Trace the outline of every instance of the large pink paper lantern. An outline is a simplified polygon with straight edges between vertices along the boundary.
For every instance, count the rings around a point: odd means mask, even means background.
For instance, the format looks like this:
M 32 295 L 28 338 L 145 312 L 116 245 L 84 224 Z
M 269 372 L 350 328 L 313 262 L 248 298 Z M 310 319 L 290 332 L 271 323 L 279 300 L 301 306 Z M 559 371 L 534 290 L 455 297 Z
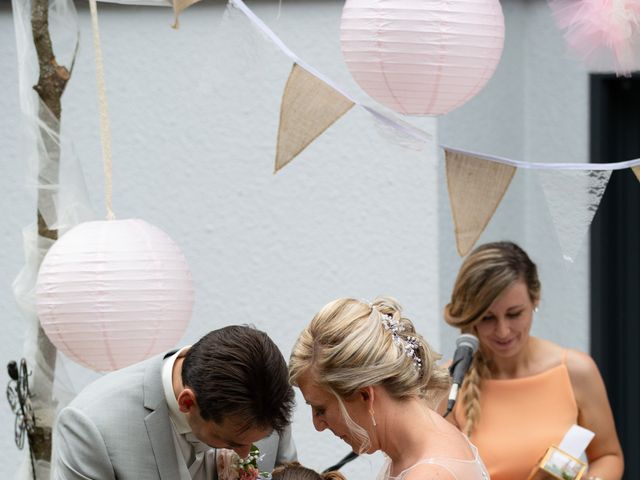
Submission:
M 504 42 L 504 20 L 499 0 L 346 0 L 342 15 L 341 30 L 341 42 L 344 59 L 352 75 L 361 88 L 377 101 L 399 113 L 414 115 L 437 115 L 444 114 L 463 104 L 479 92 L 493 75 L 501 56 Z
M 53 245 L 45 257 L 40 268 L 36 289 L 37 312 L 43 328 L 54 345 L 76 362 L 97 371 L 108 371 L 121 368 L 173 347 L 181 337 L 190 319 L 194 300 L 193 282 L 187 262 L 176 243 L 157 227 L 137 219 L 86 222 L 72 229 Z

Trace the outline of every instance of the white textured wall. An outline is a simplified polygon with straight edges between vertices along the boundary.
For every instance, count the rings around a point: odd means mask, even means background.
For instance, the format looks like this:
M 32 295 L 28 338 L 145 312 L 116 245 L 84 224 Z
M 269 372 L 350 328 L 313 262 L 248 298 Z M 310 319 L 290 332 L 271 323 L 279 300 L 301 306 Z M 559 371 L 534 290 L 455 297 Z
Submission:
M 241 23 L 222 23 L 223 2 L 207 2 L 184 13 L 179 31 L 170 30 L 171 10 L 102 5 L 100 12 L 114 151 L 114 209 L 119 218 L 140 217 L 164 229 L 180 244 L 191 265 L 196 286 L 196 304 L 193 318 L 182 343 L 193 341 L 206 332 L 226 324 L 251 322 L 268 331 L 287 355 L 299 331 L 323 304 L 341 295 L 370 298 L 382 293 L 396 296 L 427 337 L 439 338 L 438 289 L 438 191 L 436 151 L 433 146 L 420 152 L 404 149 L 380 134 L 366 113 L 358 109 L 349 113 L 278 175 L 272 175 L 280 98 L 291 63 Z M 19 146 L 16 61 L 10 8 L 0 5 L 0 95 L 1 207 L 0 298 L 4 336 L 0 348 L 0 367 L 22 354 L 23 328 L 8 287 L 21 266 L 21 228 L 33 220 L 33 198 L 24 187 L 24 167 L 17 153 Z M 278 20 L 276 2 L 249 3 L 299 55 L 353 93 L 357 92 L 341 59 L 338 40 L 340 1 L 285 1 Z M 104 210 L 94 70 L 87 11 L 81 10 L 82 42 L 79 58 L 64 100 L 64 130 L 73 137 L 96 212 L 102 217 Z M 301 402 L 295 417 L 295 434 L 302 462 L 321 470 L 345 455 L 349 449 L 330 434 L 313 432 L 309 409 Z M 6 404 L 0 400 L 0 478 L 12 478 L 21 458 L 12 441 L 13 420 Z M 345 470 L 351 480 L 373 479 L 379 457 L 359 459 Z M 420 119 L 414 122 L 434 132 L 434 120 Z
M 588 74 L 578 62 L 567 54 L 561 32 L 554 25 L 545 0 L 504 0 L 502 4 L 506 23 L 506 37 L 503 57 L 497 71 L 482 94 L 442 119 L 438 128 L 441 142 L 474 151 L 534 162 L 589 162 L 588 101 Z M 588 350 L 589 309 L 588 296 L 589 276 L 588 233 L 579 253 L 572 263 L 565 261 L 546 204 L 543 192 L 534 171 L 518 170 L 504 198 L 478 243 L 501 240 L 511 240 L 520 244 L 538 265 L 542 283 L 542 298 L 539 311 L 534 322 L 533 332 L 568 347 Z M 457 254 L 446 188 L 439 190 L 440 292 L 440 308 L 450 301 L 450 293 L 461 261 Z M 449 351 L 458 332 L 444 326 L 440 339 L 445 351 Z M 439 173 L 442 186 L 444 179 L 444 163 L 440 162 Z
M 209 2 L 186 11 L 179 31 L 170 30 L 170 10 L 103 5 L 100 12 L 114 145 L 114 208 L 119 217 L 140 217 L 163 228 L 180 244 L 191 264 L 197 288 L 195 314 L 182 343 L 193 341 L 208 330 L 229 323 L 250 322 L 269 331 L 286 355 L 300 330 L 324 302 L 345 294 L 368 299 L 378 294 L 396 295 L 432 342 L 450 355 L 456 332 L 441 325 L 441 313 L 461 261 L 456 254 L 442 164 L 433 147 L 417 153 L 388 142 L 360 109 L 349 113 L 277 176 L 272 175 L 280 96 L 290 67 L 289 61 L 241 22 L 222 22 L 223 2 Z M 577 62 L 567 57 L 560 33 L 554 28 L 544 0 L 504 0 L 507 34 L 504 56 L 493 79 L 479 96 L 437 122 L 442 143 L 528 161 L 586 161 L 588 156 L 587 75 Z M 588 349 L 588 248 L 584 248 L 573 265 L 563 260 L 539 185 L 533 175 L 518 173 L 480 242 L 508 238 L 521 243 L 539 265 L 543 283 L 543 300 L 533 331 L 568 346 Z M 9 288 L 21 265 L 21 228 L 33 220 L 34 200 L 24 185 L 24 168 L 20 157 L 15 48 L 10 11 L 6 3 L 0 4 L 0 150 L 3 154 L 0 181 L 3 192 L 0 261 L 0 305 L 5 335 L 0 346 L 0 368 L 22 354 L 23 328 Z M 278 19 L 276 2 L 249 3 L 298 54 L 362 99 L 342 63 L 338 42 L 340 1 L 285 1 Z M 102 183 L 94 73 L 88 18 L 83 9 L 81 55 L 65 97 L 64 128 L 74 139 L 96 212 L 103 216 Z M 345 454 L 348 448 L 328 433 L 314 433 L 306 405 L 300 404 L 295 421 L 295 434 L 303 463 L 322 469 Z M 12 416 L 0 400 L 0 478 L 11 478 L 21 458 L 12 442 Z M 371 479 L 380 459 L 359 459 L 345 470 L 351 480 Z M 435 132 L 435 120 L 411 120 Z

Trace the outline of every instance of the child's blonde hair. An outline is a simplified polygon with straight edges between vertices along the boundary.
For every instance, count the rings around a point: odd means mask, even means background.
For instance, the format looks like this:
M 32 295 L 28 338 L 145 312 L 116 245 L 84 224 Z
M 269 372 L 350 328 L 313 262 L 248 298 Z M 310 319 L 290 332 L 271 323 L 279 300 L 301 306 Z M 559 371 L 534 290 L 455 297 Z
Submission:
M 272 473 L 272 479 L 275 480 L 346 480 L 346 478 L 340 473 L 336 471 L 328 472 L 321 474 L 311 469 L 305 467 L 296 462 L 292 462 L 276 468 Z

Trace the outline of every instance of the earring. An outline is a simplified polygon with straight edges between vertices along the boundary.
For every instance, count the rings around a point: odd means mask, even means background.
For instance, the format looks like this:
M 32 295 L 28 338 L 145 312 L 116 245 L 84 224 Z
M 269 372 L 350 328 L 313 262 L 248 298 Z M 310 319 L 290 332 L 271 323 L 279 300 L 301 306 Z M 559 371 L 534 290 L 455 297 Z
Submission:
M 538 313 L 539 309 L 538 306 L 535 306 L 533 310 L 534 313 Z
M 374 427 L 377 427 L 377 424 L 375 418 L 374 413 L 372 410 L 369 412 L 371 417 L 372 423 Z

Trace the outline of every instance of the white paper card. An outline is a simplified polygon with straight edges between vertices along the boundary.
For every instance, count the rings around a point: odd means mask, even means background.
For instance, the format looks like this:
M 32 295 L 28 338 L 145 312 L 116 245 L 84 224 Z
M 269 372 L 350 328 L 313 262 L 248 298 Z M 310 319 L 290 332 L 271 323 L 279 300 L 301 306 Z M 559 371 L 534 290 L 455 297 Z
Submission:
M 595 435 L 592 431 L 577 425 L 573 425 L 567 432 L 558 447 L 563 451 L 575 458 L 580 458 L 581 454 L 585 451 L 587 447 Z

